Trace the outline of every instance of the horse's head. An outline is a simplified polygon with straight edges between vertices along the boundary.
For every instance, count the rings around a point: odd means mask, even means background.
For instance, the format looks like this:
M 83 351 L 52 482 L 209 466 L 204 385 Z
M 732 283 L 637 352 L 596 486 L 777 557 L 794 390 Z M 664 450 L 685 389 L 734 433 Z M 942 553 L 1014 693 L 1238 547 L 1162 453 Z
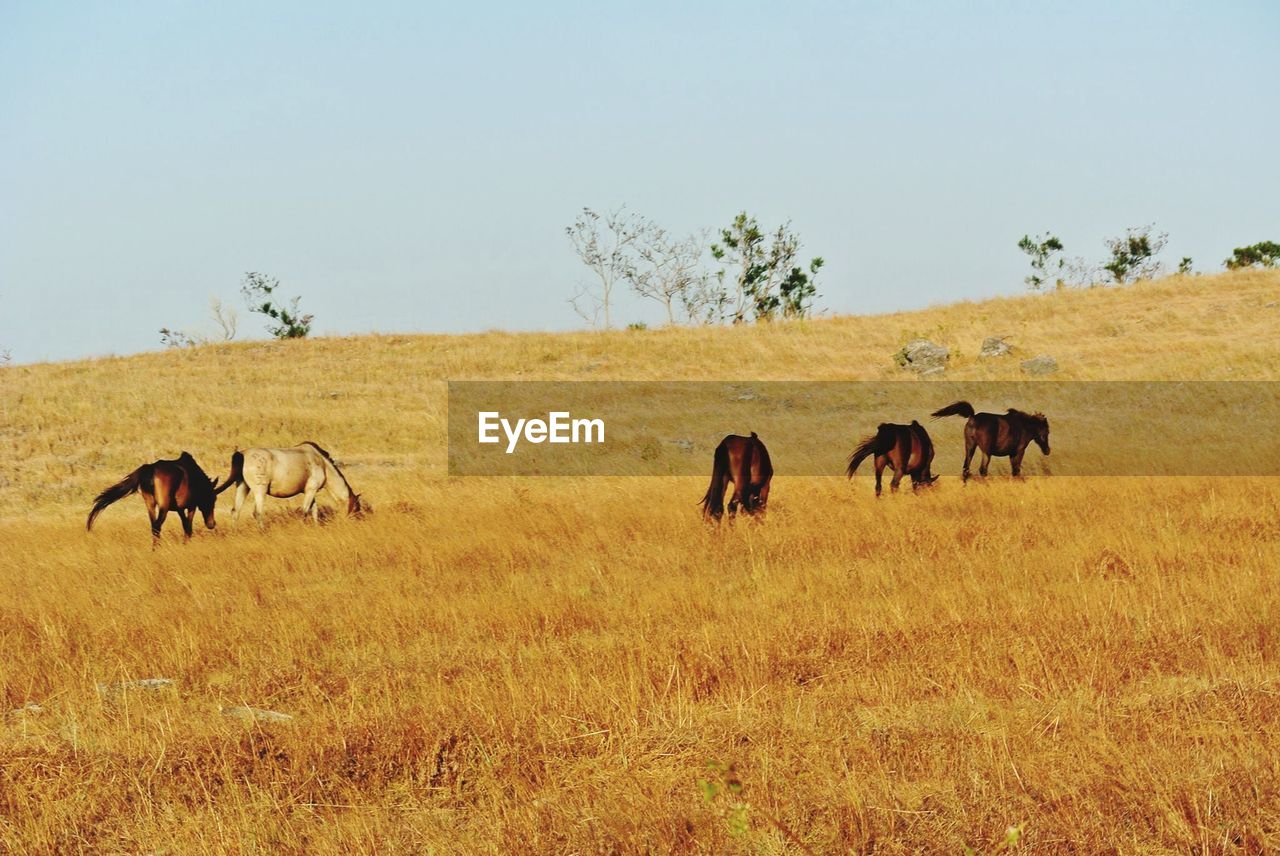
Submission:
M 1049 423 L 1046 417 L 1041 413 L 1037 412 L 1031 417 L 1034 430 L 1033 439 L 1042 451 L 1045 456 L 1050 455 L 1049 432 Z
M 196 504 L 203 516 L 206 527 L 211 530 L 216 528 L 216 523 L 214 514 L 218 491 L 215 490 L 218 481 L 217 477 L 210 482 L 206 495 Z

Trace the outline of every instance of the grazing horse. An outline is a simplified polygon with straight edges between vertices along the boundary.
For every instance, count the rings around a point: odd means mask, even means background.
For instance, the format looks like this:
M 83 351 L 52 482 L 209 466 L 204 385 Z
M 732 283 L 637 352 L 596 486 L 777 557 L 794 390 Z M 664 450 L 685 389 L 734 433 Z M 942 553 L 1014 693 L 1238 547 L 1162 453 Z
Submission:
M 875 493 L 878 498 L 882 490 L 882 474 L 886 466 L 895 471 L 890 486 L 895 493 L 903 476 L 909 474 L 914 490 L 922 484 L 929 485 L 938 478 L 929 472 L 934 455 L 934 446 L 926 430 L 915 420 L 909 425 L 883 423 L 878 426 L 877 433 L 868 437 L 856 448 L 850 457 L 846 472 L 848 477 L 852 477 L 863 460 L 874 454 L 875 478 Z
M 1030 414 L 1011 408 L 1004 414 L 976 413 L 968 401 L 958 401 L 934 412 L 932 416 L 936 418 L 957 415 L 967 418 L 964 435 L 966 448 L 962 476 L 966 482 L 970 476 L 970 464 L 976 447 L 983 453 L 979 471 L 981 476 L 986 477 L 991 456 L 1010 457 L 1013 477 L 1020 477 L 1021 465 L 1027 446 L 1034 441 L 1046 456 L 1050 454 L 1049 435 L 1049 422 L 1042 413 Z
M 336 501 L 346 504 L 348 515 L 358 515 L 364 510 L 360 495 L 354 492 L 328 452 L 310 440 L 290 448 L 252 448 L 234 452 L 231 461 L 231 473 L 219 492 L 235 484 L 236 491 L 231 518 L 236 522 L 240 510 L 249 494 L 253 493 L 255 518 L 262 528 L 265 497 L 289 498 L 303 493 L 303 515 L 310 513 L 316 523 L 320 516 L 315 502 L 317 492 L 324 487 Z
M 135 492 L 141 492 L 150 520 L 154 544 L 159 539 L 164 522 L 169 511 L 176 511 L 183 525 L 184 541 L 192 535 L 194 515 L 197 509 L 202 513 L 207 528 L 215 529 L 214 509 L 217 494 L 216 479 L 211 481 L 188 452 L 183 451 L 177 460 L 162 460 L 142 465 L 119 482 L 103 490 L 96 498 L 86 523 L 86 530 L 90 531 L 97 516 L 109 505 Z
M 749 437 L 727 435 L 716 448 L 713 460 L 713 470 L 709 487 L 701 502 L 704 518 L 719 520 L 725 511 L 724 499 L 728 483 L 732 482 L 734 487 L 728 505 L 729 515 L 734 516 L 740 506 L 746 514 L 763 513 L 766 507 L 773 470 L 767 448 L 753 431 Z

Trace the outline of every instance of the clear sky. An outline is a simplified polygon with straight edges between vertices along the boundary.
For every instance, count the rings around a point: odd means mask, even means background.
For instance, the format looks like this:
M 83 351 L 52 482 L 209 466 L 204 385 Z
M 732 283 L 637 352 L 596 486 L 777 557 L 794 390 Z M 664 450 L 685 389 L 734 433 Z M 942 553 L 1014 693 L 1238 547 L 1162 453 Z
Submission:
M 1280 4 L 1274 2 L 866 3 L 844 2 L 545 2 L 537 3 L 54 2 L 0 2 L 0 347 L 22 362 L 155 349 L 160 326 L 201 328 L 211 294 L 239 306 L 238 282 L 248 269 L 272 273 L 316 315 L 316 333 L 573 328 L 582 324 L 565 302 L 584 275 L 562 231 L 581 207 L 627 206 L 677 231 L 724 224 L 745 208 L 767 225 L 789 218 L 811 252 L 826 257 L 819 305 L 837 313 L 883 311 L 1022 291 L 1026 264 L 1014 245 L 1022 233 L 1053 229 L 1072 255 L 1101 257 L 1103 238 L 1151 221 L 1170 234 L 1168 260 L 1190 254 L 1202 270 L 1217 270 L 1234 245 L 1280 239 Z M 654 311 L 624 298 L 616 317 L 654 320 Z M 264 335 L 260 321 L 241 315 L 241 338 Z

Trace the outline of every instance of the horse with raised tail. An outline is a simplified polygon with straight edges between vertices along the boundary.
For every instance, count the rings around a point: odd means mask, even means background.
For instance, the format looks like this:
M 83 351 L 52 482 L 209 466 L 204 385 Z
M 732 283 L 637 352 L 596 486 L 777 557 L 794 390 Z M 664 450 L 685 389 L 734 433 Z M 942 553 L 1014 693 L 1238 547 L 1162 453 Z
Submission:
M 883 423 L 879 425 L 876 434 L 869 436 L 851 454 L 846 470 L 847 477 L 852 478 L 862 461 L 874 454 L 875 480 L 875 493 L 878 498 L 882 491 L 882 475 L 886 466 L 894 471 L 890 486 L 895 493 L 904 474 L 910 476 L 913 489 L 933 483 L 938 477 L 931 474 L 931 464 L 934 457 L 934 446 L 926 430 L 916 420 L 909 425 Z
M 185 540 L 192 536 L 194 513 L 199 510 L 208 529 L 216 528 L 214 509 L 217 495 L 222 489 L 216 489 L 217 479 L 211 480 L 188 452 L 183 451 L 176 460 L 160 460 L 140 466 L 117 483 L 105 489 L 96 497 L 86 522 L 86 531 L 90 531 L 97 517 L 107 506 L 133 493 L 141 493 L 147 509 L 154 543 L 158 542 L 165 519 L 170 511 L 176 511 L 182 523 Z
M 1019 478 L 1024 454 L 1029 444 L 1035 442 L 1046 456 L 1050 455 L 1049 422 L 1043 413 L 1030 414 L 1010 407 L 1005 414 L 976 412 L 968 401 L 957 401 L 931 413 L 934 418 L 958 415 L 966 418 L 964 436 L 966 449 L 962 473 L 963 481 L 970 478 L 970 465 L 976 448 L 980 449 L 983 455 L 978 473 L 983 477 L 987 476 L 991 456 L 1010 457 L 1013 477 Z

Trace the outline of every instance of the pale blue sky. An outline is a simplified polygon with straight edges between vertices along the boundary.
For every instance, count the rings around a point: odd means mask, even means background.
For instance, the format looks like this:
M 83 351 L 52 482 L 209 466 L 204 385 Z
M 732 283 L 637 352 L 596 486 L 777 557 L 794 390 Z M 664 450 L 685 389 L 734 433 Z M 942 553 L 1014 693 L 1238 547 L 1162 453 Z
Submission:
M 1026 264 L 1014 245 L 1022 233 L 1054 229 L 1073 255 L 1101 256 L 1102 238 L 1150 221 L 1171 234 L 1167 258 L 1192 255 L 1200 269 L 1216 270 L 1233 245 L 1280 238 L 1280 109 L 1280 3 L 1198 3 L 603 3 L 333 3 L 7 2 L 0 4 L 0 345 L 21 362 L 155 349 L 159 326 L 199 328 L 214 293 L 239 306 L 238 281 L 247 269 L 272 273 L 317 316 L 317 333 L 573 328 L 582 325 L 565 302 L 583 275 L 562 232 L 581 206 L 628 206 L 676 230 L 722 225 L 744 207 L 769 225 L 790 217 L 810 252 L 826 256 L 820 305 L 838 313 L 882 311 L 1021 291 Z M 657 316 L 626 298 L 616 313 L 623 321 Z M 241 338 L 264 335 L 257 319 L 241 318 Z

